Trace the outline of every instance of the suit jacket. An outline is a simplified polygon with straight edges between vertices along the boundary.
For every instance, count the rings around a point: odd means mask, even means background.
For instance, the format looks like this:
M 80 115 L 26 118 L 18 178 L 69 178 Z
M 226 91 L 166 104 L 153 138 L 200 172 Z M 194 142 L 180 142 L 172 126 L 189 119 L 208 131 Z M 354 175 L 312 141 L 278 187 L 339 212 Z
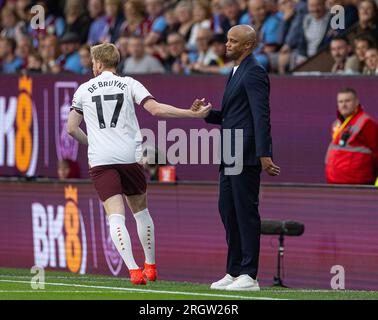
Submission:
M 272 157 L 272 145 L 269 102 L 270 86 L 268 75 L 264 68 L 258 63 L 253 55 L 245 57 L 232 77 L 232 72 L 228 79 L 222 102 L 222 106 L 221 111 L 211 110 L 209 114 L 205 119 L 206 123 L 221 124 L 221 129 L 243 129 L 243 165 L 260 165 L 260 157 Z M 235 146 L 235 134 L 231 134 L 231 146 Z M 221 130 L 221 142 L 225 136 L 223 130 Z M 225 165 L 222 151 L 221 164 Z
M 308 45 L 305 34 L 305 30 L 307 30 L 311 22 L 314 18 L 309 14 L 308 14 L 304 17 L 302 26 L 300 26 L 300 32 L 298 42 L 298 53 L 302 56 L 306 57 L 308 56 L 307 51 Z M 331 41 L 332 37 L 336 35 L 336 31 L 331 28 L 331 21 L 332 17 L 331 14 L 327 14 L 326 20 L 324 22 L 326 25 L 324 34 L 322 35 L 322 39 L 320 43 L 318 44 L 317 51 L 318 52 L 327 46 L 327 44 Z

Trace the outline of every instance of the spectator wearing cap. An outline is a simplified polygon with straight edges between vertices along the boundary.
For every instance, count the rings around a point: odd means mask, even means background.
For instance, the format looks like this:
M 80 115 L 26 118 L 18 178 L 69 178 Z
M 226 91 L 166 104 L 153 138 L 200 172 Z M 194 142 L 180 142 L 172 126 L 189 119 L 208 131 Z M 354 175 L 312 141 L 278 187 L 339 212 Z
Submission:
M 62 53 L 60 57 L 58 57 L 58 62 L 62 68 L 62 70 L 75 73 L 82 74 L 82 67 L 80 63 L 80 56 L 78 51 L 80 47 L 80 38 L 78 34 L 70 32 L 64 34 L 60 40 L 59 39 L 61 53 Z
M 91 22 L 85 7 L 84 2 L 75 0 L 66 0 L 65 8 L 65 12 L 66 26 L 65 32 L 72 32 L 78 34 L 79 38 L 80 44 L 83 44 L 87 42 L 90 25 Z
M 92 20 L 89 30 L 87 43 L 90 45 L 94 45 L 98 43 L 99 43 L 102 31 L 105 29 L 107 22 L 106 17 L 104 11 L 104 0 L 89 0 L 88 5 L 88 9 L 89 15 Z
M 165 61 L 165 67 L 168 72 L 176 74 L 185 74 L 189 73 L 188 69 L 189 61 L 188 53 L 186 49 L 185 40 L 183 36 L 177 32 L 176 33 L 172 33 L 168 35 L 167 39 L 168 55 L 167 59 Z
M 374 40 L 369 33 L 364 33 L 356 36 L 353 41 L 354 45 L 354 54 L 347 59 L 345 66 L 345 71 L 348 73 L 362 73 L 365 66 L 365 56 L 368 49 L 374 47 L 376 44 Z
M 161 73 L 165 72 L 164 68 L 158 59 L 146 53 L 144 45 L 143 38 L 139 36 L 133 35 L 128 40 L 128 46 L 130 57 L 127 58 L 124 65 L 123 74 L 142 74 Z
M 236 25 L 240 24 L 240 20 L 243 14 L 242 10 L 240 8 L 239 2 L 236 0 L 221 0 L 222 13 L 225 18 L 222 23 L 222 27 L 223 33 L 227 34 L 230 28 Z
M 345 71 L 345 64 L 348 57 L 351 51 L 351 47 L 350 47 L 348 38 L 344 36 L 337 36 L 331 40 L 330 47 L 330 52 L 334 63 L 330 71 L 330 72 L 335 73 L 344 73 Z
M 365 56 L 365 67 L 363 71 L 363 74 L 368 75 L 373 75 L 378 76 L 378 49 L 375 47 L 374 47 L 367 50 Z
M 23 66 L 24 62 L 21 58 L 16 56 L 15 52 L 16 48 L 16 43 L 14 39 L 8 38 L 0 37 L 0 69 L 2 73 L 14 73 L 18 72 L 21 68 Z
M 157 43 L 160 39 L 167 25 L 164 15 L 163 6 L 163 0 L 145 0 L 147 15 L 147 19 L 151 25 L 151 29 L 145 38 L 145 42 L 146 46 L 151 46 Z

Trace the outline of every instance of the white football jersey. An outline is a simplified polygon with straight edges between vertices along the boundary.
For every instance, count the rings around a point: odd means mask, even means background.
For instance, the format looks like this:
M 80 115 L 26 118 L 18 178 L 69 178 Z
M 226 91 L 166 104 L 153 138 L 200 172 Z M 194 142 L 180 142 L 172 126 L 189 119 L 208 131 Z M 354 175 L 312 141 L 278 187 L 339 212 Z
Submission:
M 146 88 L 139 82 L 130 77 L 120 77 L 108 71 L 104 71 L 98 76 L 81 85 L 74 94 L 72 105 L 73 109 L 83 114 L 86 125 L 88 138 L 88 160 L 91 167 L 102 165 L 113 164 L 134 163 L 140 161 L 142 154 L 142 137 L 135 112 L 134 104 L 143 105 L 148 99 L 153 98 Z

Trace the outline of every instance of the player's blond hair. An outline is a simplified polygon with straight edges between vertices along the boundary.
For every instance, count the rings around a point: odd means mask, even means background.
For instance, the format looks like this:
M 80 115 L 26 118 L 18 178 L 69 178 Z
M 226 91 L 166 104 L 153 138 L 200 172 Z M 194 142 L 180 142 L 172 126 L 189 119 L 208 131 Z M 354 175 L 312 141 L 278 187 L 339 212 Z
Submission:
M 91 55 L 94 60 L 99 61 L 103 64 L 105 68 L 116 68 L 120 61 L 120 56 L 119 52 L 117 48 L 114 44 L 108 43 L 104 43 L 91 47 Z

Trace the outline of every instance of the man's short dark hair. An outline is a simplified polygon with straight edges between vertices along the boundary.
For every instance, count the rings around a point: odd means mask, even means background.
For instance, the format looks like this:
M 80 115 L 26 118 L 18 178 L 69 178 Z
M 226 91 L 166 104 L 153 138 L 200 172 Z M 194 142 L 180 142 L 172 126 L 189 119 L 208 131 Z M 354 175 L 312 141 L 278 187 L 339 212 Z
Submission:
M 370 48 L 372 47 L 376 47 L 376 42 L 374 38 L 368 33 L 361 33 L 357 35 L 356 35 L 354 39 L 354 41 L 364 41 L 368 43 L 368 47 Z
M 350 43 L 349 39 L 346 36 L 340 35 L 338 36 L 333 37 L 331 41 L 344 41 L 348 46 Z
M 357 93 L 355 89 L 349 87 L 345 87 L 347 88 L 344 88 L 338 91 L 338 94 L 345 93 L 350 93 L 354 95 L 354 97 L 357 97 Z

